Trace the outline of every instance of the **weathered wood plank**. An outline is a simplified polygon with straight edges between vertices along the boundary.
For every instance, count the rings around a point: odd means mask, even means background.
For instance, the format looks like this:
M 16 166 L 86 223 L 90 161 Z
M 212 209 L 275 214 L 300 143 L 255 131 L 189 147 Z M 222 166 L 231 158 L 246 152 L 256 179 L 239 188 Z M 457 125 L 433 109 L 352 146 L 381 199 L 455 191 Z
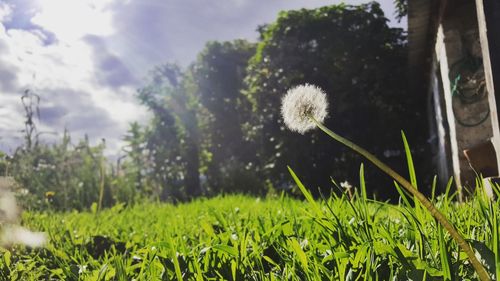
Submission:
M 496 148 L 497 166 L 500 167 L 500 155 L 499 151 L 500 147 L 500 134 L 498 118 L 497 107 L 492 69 L 489 46 L 488 38 L 487 25 L 486 20 L 483 0 L 476 0 L 476 8 L 480 41 L 483 60 L 483 64 L 486 84 L 488 95 L 488 99 L 490 107 L 490 115 L 492 127 L 493 135 L 492 141 Z

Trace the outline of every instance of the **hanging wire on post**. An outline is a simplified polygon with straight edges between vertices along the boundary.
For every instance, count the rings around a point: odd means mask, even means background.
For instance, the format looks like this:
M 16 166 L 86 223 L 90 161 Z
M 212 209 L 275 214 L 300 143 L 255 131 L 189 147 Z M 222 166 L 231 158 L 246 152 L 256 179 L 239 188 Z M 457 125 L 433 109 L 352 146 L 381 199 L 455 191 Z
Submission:
M 484 99 L 487 95 L 487 91 L 486 87 L 482 62 L 482 59 L 469 55 L 453 64 L 450 69 L 451 91 L 453 98 L 457 98 L 462 106 L 474 105 Z M 480 125 L 486 121 L 490 115 L 490 110 L 488 106 L 486 113 L 478 120 L 472 122 L 461 119 L 457 113 L 456 107 L 452 105 L 452 109 L 457 123 L 465 127 L 475 127 Z

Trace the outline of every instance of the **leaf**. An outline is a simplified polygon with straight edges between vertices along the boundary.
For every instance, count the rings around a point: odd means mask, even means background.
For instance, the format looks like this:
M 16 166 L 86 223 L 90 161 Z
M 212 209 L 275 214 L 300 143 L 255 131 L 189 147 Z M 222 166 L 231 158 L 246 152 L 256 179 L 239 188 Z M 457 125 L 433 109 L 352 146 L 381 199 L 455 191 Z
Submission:
M 238 257 L 238 250 L 233 247 L 227 245 L 221 244 L 217 245 L 214 245 L 212 248 L 215 250 L 217 250 L 228 254 L 234 257 Z
M 496 264 L 494 252 L 483 242 L 475 240 L 468 240 L 472 245 L 472 246 L 476 251 L 476 256 L 480 256 L 478 258 L 483 264 L 488 272 L 489 272 L 490 276 L 494 276 L 494 275 L 497 270 L 497 266 L 500 266 L 500 265 Z
M 274 265 L 275 266 L 280 266 L 269 257 L 264 255 L 263 258 L 264 259 L 268 262 Z
M 366 188 L 366 184 L 364 174 L 364 167 L 363 163 L 361 163 L 359 171 L 360 183 L 360 185 L 362 198 L 366 203 L 367 197 Z
M 443 229 L 441 225 L 438 225 L 438 239 L 440 254 L 441 263 L 443 275 L 443 279 L 446 280 L 452 280 L 451 267 L 451 256 L 448 249 L 448 243 L 446 243 L 446 241 L 444 237 Z
M 202 229 L 210 236 L 212 237 L 215 236 L 215 232 L 213 228 L 208 222 L 204 221 L 202 221 L 201 224 Z
M 171 258 L 174 264 L 175 271 L 176 277 L 178 281 L 182 281 L 183 280 L 181 271 L 178 259 L 177 258 L 177 252 L 174 246 L 172 238 L 170 236 L 169 240 L 170 248 L 170 252 Z
M 9 251 L 5 251 L 3 257 L 4 255 L 4 260 L 6 265 L 8 266 L 6 267 L 10 267 L 11 263 L 11 252 Z
M 108 264 L 103 264 L 103 265 L 99 271 L 98 272 L 97 279 L 96 279 L 97 281 L 104 280 L 108 268 Z
M 402 130 L 401 133 L 404 145 L 405 153 L 406 155 L 408 168 L 410 179 L 411 184 L 417 189 L 417 181 L 415 169 L 413 162 L 411 151 L 406 137 L 404 132 Z
M 92 214 L 96 214 L 97 213 L 98 205 L 96 202 L 93 202 L 90 208 Z
M 299 188 L 306 199 L 312 206 L 313 210 L 315 211 L 319 218 L 324 217 L 324 215 L 319 206 L 312 196 L 311 194 L 305 187 L 297 176 L 289 166 L 287 166 L 288 169 L 294 180 Z
M 291 238 L 290 240 L 289 238 L 289 243 L 295 253 L 296 254 L 299 261 L 301 263 L 304 270 L 308 268 L 308 261 L 307 257 L 305 253 L 302 249 L 299 243 L 295 238 Z

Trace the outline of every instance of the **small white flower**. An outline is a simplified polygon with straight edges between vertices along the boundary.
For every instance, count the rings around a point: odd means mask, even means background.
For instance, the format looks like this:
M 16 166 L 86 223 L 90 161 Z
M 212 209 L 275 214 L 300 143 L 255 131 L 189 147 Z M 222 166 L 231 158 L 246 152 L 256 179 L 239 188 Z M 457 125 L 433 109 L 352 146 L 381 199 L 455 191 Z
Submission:
M 28 195 L 30 193 L 28 189 L 24 188 L 23 188 L 19 190 L 19 193 L 22 195 Z
M 82 274 L 86 272 L 87 270 L 87 265 L 78 265 L 79 271 L 78 269 L 78 274 Z
M 349 220 L 348 224 L 351 225 L 355 222 L 356 218 L 355 220 L 355 217 L 353 217 Z
M 302 134 L 316 127 L 315 123 L 309 118 L 311 117 L 315 119 L 319 122 L 323 122 L 327 115 L 328 103 L 326 95 L 324 91 L 317 87 L 309 84 L 305 84 L 294 87 L 288 90 L 282 101 L 281 113 L 286 125 L 291 131 L 295 131 Z
M 340 186 L 345 189 L 348 190 L 349 190 L 353 187 L 352 186 L 348 181 L 343 181 L 345 182 L 340 183 Z
M 300 243 L 301 248 L 303 249 L 307 247 L 308 245 L 308 241 L 307 239 L 303 239 Z
M 45 233 L 41 232 L 32 232 L 22 227 L 18 226 L 12 226 L 4 228 L 2 238 L 2 245 L 19 244 L 23 244 L 30 247 L 34 248 L 36 247 L 40 247 L 44 245 L 46 241 L 46 237 Z

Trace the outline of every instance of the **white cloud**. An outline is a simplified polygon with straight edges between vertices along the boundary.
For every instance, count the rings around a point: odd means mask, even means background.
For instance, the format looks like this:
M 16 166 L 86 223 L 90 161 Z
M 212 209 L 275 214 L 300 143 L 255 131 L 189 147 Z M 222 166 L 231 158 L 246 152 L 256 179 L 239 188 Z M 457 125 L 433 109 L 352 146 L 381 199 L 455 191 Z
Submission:
M 0 2 L 0 22 L 2 22 L 9 21 L 11 18 L 12 10 L 12 6 L 6 3 Z
M 102 77 L 109 74 L 114 69 L 101 69 L 96 64 L 97 54 L 92 45 L 82 39 L 86 36 L 90 35 L 104 38 L 113 32 L 112 20 L 112 11 L 107 8 L 110 1 L 98 1 L 84 0 L 78 1 L 44 0 L 38 4 L 40 8 L 30 20 L 33 26 L 27 29 L 15 28 L 6 29 L 6 24 L 0 23 L 0 113 L 0 132 L 3 137 L 0 141 L 0 149 L 12 150 L 15 145 L 19 145 L 20 135 L 16 134 L 22 127 L 24 113 L 20 104 L 20 97 L 24 88 L 29 88 L 42 97 L 42 109 L 44 105 L 68 109 L 58 116 L 59 120 L 50 124 L 41 123 L 39 130 L 63 132 L 64 127 L 70 128 L 76 139 L 87 133 L 97 142 L 102 138 L 107 138 L 110 150 L 117 151 L 122 136 L 126 131 L 129 122 L 146 118 L 145 110 L 134 100 L 137 84 L 124 83 L 117 87 L 112 87 L 100 82 Z M 0 13 L 10 7 L 17 7 L 0 2 Z M 106 50 L 107 55 L 119 60 L 111 50 Z M 6 16 L 13 13 L 10 11 L 2 13 Z M 130 80 L 138 81 L 131 76 L 126 78 Z M 12 18 L 12 21 L 27 20 Z M 121 77 L 114 77 L 115 81 Z
M 368 0 L 350 0 L 346 1 L 318 0 L 181 0 L 133 0 L 126 3 L 118 2 L 114 6 L 119 12 L 115 13 L 114 18 L 115 29 L 121 31 L 110 36 L 109 44 L 118 52 L 128 58 L 126 62 L 128 66 L 137 71 L 143 71 L 152 64 L 168 61 L 187 65 L 195 59 L 197 54 L 208 40 L 231 40 L 241 38 L 252 40 L 258 40 L 257 26 L 274 22 L 280 10 L 312 8 L 343 3 L 356 5 L 370 1 Z M 394 10 L 393 0 L 380 0 L 381 6 L 386 12 L 386 17 L 393 18 Z M 391 24 L 396 25 L 393 20 Z
M 59 40 L 66 42 L 73 42 L 80 39 L 87 34 L 91 34 L 101 36 L 111 35 L 114 31 L 112 23 L 112 12 L 108 8 L 112 1 L 110 0 L 74 0 L 70 1 L 64 0 L 39 0 L 40 9 L 31 20 L 35 24 L 54 33 Z

